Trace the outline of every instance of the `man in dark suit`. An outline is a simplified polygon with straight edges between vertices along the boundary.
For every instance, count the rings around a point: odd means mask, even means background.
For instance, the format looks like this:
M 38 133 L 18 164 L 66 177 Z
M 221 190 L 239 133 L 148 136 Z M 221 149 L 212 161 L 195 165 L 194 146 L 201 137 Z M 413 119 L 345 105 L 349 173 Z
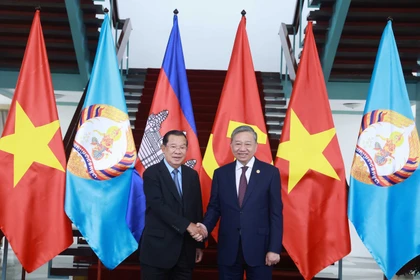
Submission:
M 199 230 L 196 223 L 202 220 L 202 202 L 199 178 L 195 170 L 183 165 L 188 146 L 187 138 L 182 131 L 173 130 L 166 133 L 163 139 L 162 150 L 164 154 L 164 158 L 161 162 L 146 169 L 143 175 L 144 183 L 144 191 L 146 198 L 146 213 L 145 226 L 141 241 L 140 250 L 141 276 L 143 280 L 191 279 L 194 264 L 201 261 L 204 244 L 195 240 L 190 236 L 198 234 Z
M 280 262 L 280 253 L 282 246 L 282 210 L 280 176 L 277 168 L 269 164 L 260 161 L 254 157 L 257 147 L 257 134 L 250 126 L 241 126 L 232 131 L 231 142 L 231 150 L 237 160 L 219 168 L 214 172 L 210 200 L 203 223 L 198 225 L 203 229 L 204 236 L 213 230 L 220 216 L 220 223 L 218 239 L 218 252 L 219 278 L 225 280 L 242 280 L 245 269 L 248 280 L 257 280 L 272 279 L 272 266 Z

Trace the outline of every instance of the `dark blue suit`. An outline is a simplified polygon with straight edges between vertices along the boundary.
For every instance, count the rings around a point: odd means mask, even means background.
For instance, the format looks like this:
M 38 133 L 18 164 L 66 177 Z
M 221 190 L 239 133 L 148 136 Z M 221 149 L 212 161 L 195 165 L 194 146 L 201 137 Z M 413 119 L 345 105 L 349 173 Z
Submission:
M 282 246 L 282 210 L 280 178 L 278 168 L 255 159 L 242 206 L 239 206 L 235 177 L 236 161 L 218 168 L 214 173 L 210 200 L 203 223 L 207 228 L 209 233 L 213 230 L 220 216 L 220 225 L 218 239 L 218 265 L 233 266 L 237 259 L 240 241 L 242 245 L 243 258 L 248 266 L 264 266 L 267 252 L 280 253 Z

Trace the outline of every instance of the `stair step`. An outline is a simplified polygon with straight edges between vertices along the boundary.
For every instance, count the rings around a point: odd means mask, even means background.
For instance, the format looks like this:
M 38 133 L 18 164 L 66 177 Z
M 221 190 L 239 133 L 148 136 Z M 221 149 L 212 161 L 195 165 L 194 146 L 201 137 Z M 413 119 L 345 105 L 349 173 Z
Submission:
M 266 114 L 269 113 L 280 113 L 285 115 L 287 111 L 287 108 L 286 107 L 282 107 L 276 108 L 278 107 L 272 108 L 274 107 L 269 107 L 265 109 Z
M 125 93 L 133 93 L 131 94 L 139 93 L 143 93 L 143 91 L 144 89 L 142 85 L 141 87 L 138 85 L 128 85 L 126 84 L 123 89 Z
M 141 94 L 139 95 L 125 94 L 125 100 L 128 101 L 137 101 L 137 103 L 140 103 L 141 96 L 142 96 Z
M 266 93 L 276 94 L 280 94 L 284 92 L 283 91 L 282 89 L 278 89 L 276 88 L 270 89 L 264 88 L 263 92 Z
M 126 79 L 124 83 L 126 85 L 124 86 L 131 85 L 144 85 L 144 83 L 146 79 L 146 77 L 144 76 L 140 76 L 136 77 L 131 77 Z
M 285 99 L 285 95 L 284 92 L 279 92 L 268 91 L 264 92 L 264 97 L 269 98 L 267 97 L 283 98 Z
M 270 134 L 281 135 L 282 131 L 281 129 L 269 129 L 268 132 Z
M 138 112 L 138 108 L 131 107 L 127 107 L 127 110 L 129 114 L 132 112 Z
M 192 98 L 195 96 L 200 95 L 208 95 L 209 97 L 213 97 L 218 100 L 219 99 L 221 95 L 222 89 L 221 87 L 216 89 L 209 87 L 203 86 L 199 86 L 201 87 L 191 88 L 190 86 L 189 90 Z M 139 89 L 139 92 L 141 92 L 145 95 L 154 95 L 155 88 L 150 87 L 146 87 L 140 91 Z M 274 95 L 276 92 L 279 96 L 281 92 L 277 90 L 272 90 Z M 263 88 L 259 89 L 260 93 L 264 92 L 263 91 Z
M 273 125 L 282 126 L 284 125 L 284 121 L 278 120 L 268 120 L 266 121 L 267 125 Z
M 127 75 L 145 75 L 147 73 L 147 69 L 143 68 L 130 68 L 128 71 L 129 74 Z
M 264 98 L 264 99 L 266 102 L 273 101 L 286 101 L 286 100 L 285 96 L 274 94 L 276 95 L 266 95 L 265 93 Z
M 126 100 L 127 109 L 131 108 L 134 109 L 138 110 L 138 104 L 141 102 L 129 101 L 131 100 L 127 101 Z
M 262 84 L 264 89 L 272 89 L 283 90 L 283 85 L 280 84 L 280 82 L 273 82 L 269 81 L 271 82 L 263 82 Z
M 192 95 L 191 97 L 191 101 L 195 108 L 196 103 L 197 104 L 208 104 L 208 102 L 211 102 L 211 104 L 217 104 L 214 106 L 218 106 L 219 98 L 220 100 L 220 95 L 208 94 L 202 94 L 198 95 Z M 149 94 L 145 94 L 145 95 L 141 97 L 141 102 L 144 103 L 148 104 L 149 103 L 151 104 L 153 99 L 153 95 Z
M 281 109 L 285 108 L 288 109 L 284 106 L 286 106 L 286 101 L 282 100 L 278 101 L 272 101 L 266 102 L 265 107 L 266 108 L 272 108 Z
M 145 87 L 144 84 L 130 84 L 129 81 L 126 81 L 124 87 L 124 88 L 129 89 L 143 89 Z M 138 81 L 137 79 L 135 80 L 132 81 L 135 82 L 133 81 Z

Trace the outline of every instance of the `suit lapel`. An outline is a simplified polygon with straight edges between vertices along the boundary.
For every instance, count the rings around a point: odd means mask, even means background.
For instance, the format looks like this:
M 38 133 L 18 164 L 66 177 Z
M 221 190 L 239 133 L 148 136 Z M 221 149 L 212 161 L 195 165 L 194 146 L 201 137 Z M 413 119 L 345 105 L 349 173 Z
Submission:
M 242 205 L 243 208 L 248 199 L 251 195 L 251 194 L 258 184 L 259 178 L 261 177 L 260 162 L 260 161 L 255 158 L 255 162 L 254 162 L 250 177 L 246 190 L 244 198 Z
M 188 176 L 187 174 L 189 170 L 185 170 L 190 167 L 188 167 L 184 165 L 181 166 L 182 174 L 182 186 L 183 202 L 184 204 L 189 201 L 189 198 L 191 190 L 191 176 Z
M 173 180 L 171 175 L 163 160 L 160 163 L 160 172 L 162 176 L 164 183 L 164 187 L 165 185 L 174 196 L 181 205 L 182 203 L 181 197 L 180 197 L 174 181 Z M 181 177 L 184 178 L 184 176 Z

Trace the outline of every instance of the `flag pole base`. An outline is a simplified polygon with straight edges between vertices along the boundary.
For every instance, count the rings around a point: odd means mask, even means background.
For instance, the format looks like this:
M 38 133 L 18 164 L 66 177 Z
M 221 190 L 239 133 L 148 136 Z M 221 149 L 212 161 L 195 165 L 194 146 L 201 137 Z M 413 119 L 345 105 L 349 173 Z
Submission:
M 342 259 L 340 259 L 338 263 L 338 279 L 341 280 L 343 279 L 343 271 L 342 264 L 343 266 L 342 262 Z
M 8 241 L 5 236 L 4 239 L 3 256 L 2 273 L 2 280 L 6 280 L 7 265 L 8 251 Z
M 22 266 L 21 275 L 21 280 L 25 280 L 26 276 L 26 272 L 24 268 Z
M 102 265 L 101 261 L 98 259 L 97 274 L 97 280 L 100 280 L 101 279 Z

